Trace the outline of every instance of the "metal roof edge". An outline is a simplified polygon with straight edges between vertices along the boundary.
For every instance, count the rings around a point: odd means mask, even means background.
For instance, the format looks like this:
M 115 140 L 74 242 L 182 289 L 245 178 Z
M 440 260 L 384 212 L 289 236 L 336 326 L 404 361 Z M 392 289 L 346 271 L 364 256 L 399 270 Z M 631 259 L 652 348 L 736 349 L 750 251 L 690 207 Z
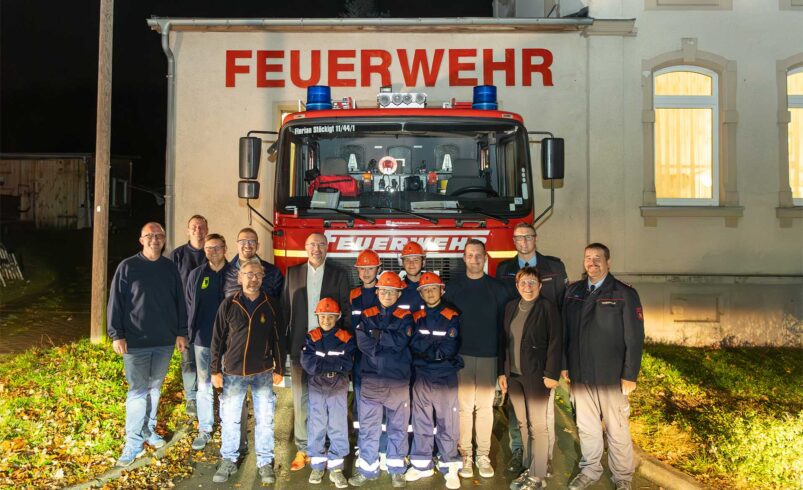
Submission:
M 269 18 L 177 18 L 155 16 L 146 20 L 152 30 L 161 33 L 167 28 L 171 30 L 218 31 L 246 31 L 250 30 L 267 31 L 275 30 L 284 31 L 301 31 L 325 28 L 343 31 L 413 31 L 425 29 L 429 32 L 434 28 L 440 27 L 445 31 L 480 31 L 489 32 L 542 31 L 580 31 L 594 24 L 595 19 L 591 18 L 489 18 L 469 17 L 447 18 L 285 18 L 281 19 Z

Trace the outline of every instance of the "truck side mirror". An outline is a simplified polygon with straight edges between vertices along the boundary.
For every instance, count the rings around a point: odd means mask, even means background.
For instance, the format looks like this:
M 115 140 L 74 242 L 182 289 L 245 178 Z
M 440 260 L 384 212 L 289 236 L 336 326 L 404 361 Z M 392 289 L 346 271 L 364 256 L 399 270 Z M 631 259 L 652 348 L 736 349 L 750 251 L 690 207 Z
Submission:
M 240 180 L 238 183 L 238 194 L 239 198 L 244 199 L 258 199 L 260 190 L 260 185 L 258 181 L 250 180 Z
M 241 179 L 255 179 L 258 177 L 262 140 L 256 137 L 241 137 L 239 141 L 239 175 Z
M 545 138 L 541 140 L 541 156 L 542 178 L 546 180 L 559 180 L 564 178 L 564 138 Z

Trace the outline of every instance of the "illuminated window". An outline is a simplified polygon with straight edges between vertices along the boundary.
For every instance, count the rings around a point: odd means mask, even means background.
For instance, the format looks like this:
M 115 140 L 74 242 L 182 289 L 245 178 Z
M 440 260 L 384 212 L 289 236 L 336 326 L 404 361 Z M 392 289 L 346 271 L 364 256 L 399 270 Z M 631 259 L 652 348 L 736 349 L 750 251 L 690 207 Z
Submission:
M 790 113 L 790 121 L 788 127 L 788 147 L 789 181 L 795 205 L 803 205 L 803 66 L 789 72 L 787 79 L 787 87 L 788 109 Z
M 656 72 L 654 78 L 654 108 L 655 112 L 654 139 L 655 189 L 657 205 L 719 205 L 718 100 L 718 81 L 716 72 L 693 66 L 673 66 Z

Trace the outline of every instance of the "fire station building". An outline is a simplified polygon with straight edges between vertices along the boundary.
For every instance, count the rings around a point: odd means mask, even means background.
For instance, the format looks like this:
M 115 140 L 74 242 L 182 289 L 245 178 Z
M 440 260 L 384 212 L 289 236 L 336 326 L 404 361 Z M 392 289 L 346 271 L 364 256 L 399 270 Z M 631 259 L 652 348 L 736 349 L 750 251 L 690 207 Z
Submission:
M 395 92 L 426 92 L 430 105 L 471 99 L 473 85 L 496 85 L 500 109 L 520 114 L 529 131 L 548 131 L 565 140 L 565 177 L 555 188 L 555 207 L 538 226 L 538 251 L 564 260 L 572 280 L 580 279 L 584 244 L 601 241 L 611 248 L 613 274 L 637 288 L 643 302 L 647 336 L 654 340 L 700 345 L 735 343 L 794 345 L 803 344 L 803 0 L 624 0 L 603 2 L 591 0 L 588 17 L 512 17 L 428 19 L 149 19 L 148 24 L 161 36 L 167 62 L 168 106 L 166 221 L 170 244 L 183 243 L 187 218 L 197 213 L 208 217 L 210 229 L 229 239 L 229 258 L 234 253 L 236 232 L 249 224 L 260 232 L 262 257 L 272 259 L 271 229 L 253 216 L 238 195 L 238 140 L 250 130 L 278 130 L 285 114 L 298 111 L 308 85 L 329 85 L 334 99 L 351 97 L 360 108 L 376 107 L 380 86 L 392 85 Z M 262 194 L 250 204 L 267 218 L 272 216 L 275 172 L 269 157 L 263 154 L 260 176 Z M 549 185 L 536 182 L 535 215 L 549 204 Z M 531 147 L 533 175 L 540 176 L 537 148 Z

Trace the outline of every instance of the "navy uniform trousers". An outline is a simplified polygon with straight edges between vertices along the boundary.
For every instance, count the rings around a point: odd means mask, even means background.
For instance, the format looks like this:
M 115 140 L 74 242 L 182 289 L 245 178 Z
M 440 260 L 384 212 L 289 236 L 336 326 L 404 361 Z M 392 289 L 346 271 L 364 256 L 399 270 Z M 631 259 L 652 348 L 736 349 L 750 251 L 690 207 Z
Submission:
M 348 376 L 344 373 L 326 373 L 308 377 L 308 388 L 309 398 L 307 427 L 308 437 L 308 454 L 311 459 L 311 467 L 317 470 L 342 468 L 345 456 L 349 454 L 348 431 Z M 326 443 L 327 435 L 329 439 L 329 446 L 327 452 Z
M 387 451 L 387 464 L 389 473 L 403 473 L 405 469 L 404 459 L 408 452 L 409 447 L 407 430 L 410 418 L 409 380 L 381 379 L 367 374 L 362 377 L 361 392 L 359 402 L 359 415 L 360 429 L 358 439 L 360 453 L 357 463 L 358 472 L 371 479 L 379 475 L 379 443 L 382 430 L 383 411 L 386 417 Z
M 420 470 L 428 470 L 434 465 L 432 456 L 434 445 L 437 444 L 439 459 L 439 470 L 447 472 L 449 465 L 463 466 L 457 448 L 459 433 L 459 412 L 457 390 L 457 374 L 453 373 L 445 377 L 432 379 L 418 375 L 415 381 L 412 396 L 412 423 L 414 435 L 410 461 L 413 466 Z M 433 428 L 433 417 L 435 423 Z

